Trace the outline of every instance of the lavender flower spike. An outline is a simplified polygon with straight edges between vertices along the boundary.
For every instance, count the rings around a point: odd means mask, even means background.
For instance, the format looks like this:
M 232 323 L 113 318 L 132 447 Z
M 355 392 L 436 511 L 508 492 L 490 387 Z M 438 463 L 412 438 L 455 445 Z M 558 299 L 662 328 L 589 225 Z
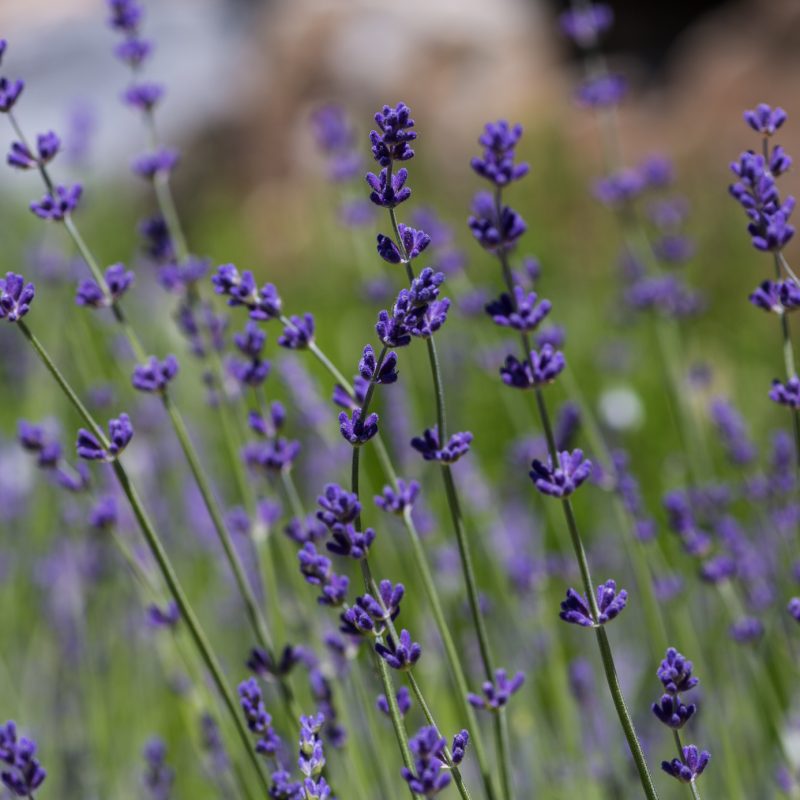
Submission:
M 505 706 L 508 702 L 511 696 L 519 690 L 524 682 L 526 676 L 521 672 L 517 672 L 513 679 L 509 680 L 505 669 L 496 669 L 495 674 L 495 682 L 486 681 L 482 686 L 483 697 L 474 693 L 468 694 L 468 702 L 475 707 L 491 711 L 496 711 Z
M 87 430 L 82 428 L 78 431 L 77 450 L 78 456 L 86 460 L 94 460 L 111 461 L 118 457 L 132 439 L 134 431 L 128 414 L 122 413 L 119 417 L 110 420 L 108 425 L 110 446 L 106 450 L 94 434 Z
M 42 219 L 56 221 L 62 221 L 77 208 L 83 191 L 81 184 L 74 184 L 68 187 L 61 185 L 56 186 L 53 192 L 45 194 L 41 200 L 30 204 L 30 210 L 37 216 Z
M 561 604 L 560 618 L 566 622 L 586 627 L 595 627 L 602 625 L 618 616 L 625 607 L 627 600 L 627 591 L 623 589 L 617 592 L 615 580 L 609 580 L 597 587 L 597 601 L 599 616 L 595 622 L 587 599 L 572 588 L 568 589 L 566 598 Z
M 657 675 L 667 693 L 674 695 L 688 691 L 695 687 L 700 681 L 692 675 L 693 664 L 674 648 L 670 646 L 657 671 Z
M 434 797 L 446 788 L 451 783 L 451 776 L 445 768 L 442 755 L 447 741 L 440 736 L 436 728 L 432 726 L 421 729 L 408 743 L 414 756 L 414 770 L 405 767 L 401 768 L 401 774 L 412 792 L 428 798 Z
M 375 646 L 375 650 L 380 657 L 384 659 L 389 666 L 398 671 L 407 671 L 413 668 L 421 656 L 421 646 L 412 640 L 408 631 L 404 629 L 400 633 L 399 640 L 395 640 L 390 634 L 386 638 L 387 645 L 379 642 Z
M 33 283 L 26 283 L 21 275 L 8 271 L 5 278 L 0 278 L 0 318 L 12 323 L 18 321 L 27 314 L 35 295 L 35 288 Z
M 468 432 L 455 432 L 444 446 L 440 445 L 438 426 L 426 429 L 421 436 L 411 439 L 411 446 L 420 453 L 426 461 L 439 461 L 443 463 L 454 463 L 468 452 L 474 435 Z
M 4 725 L 0 725 L 0 762 L 5 766 L 0 772 L 0 781 L 14 796 L 26 798 L 32 797 L 34 792 L 41 786 L 45 779 L 47 774 L 35 757 L 38 745 L 33 740 L 23 737 L 18 738 L 16 726 L 13 721 L 9 721 Z
M 132 377 L 132 384 L 135 389 L 145 392 L 163 392 L 176 375 L 179 369 L 178 361 L 174 355 L 168 355 L 163 361 L 159 361 L 154 355 L 144 364 L 135 365 Z
M 590 461 L 584 459 L 582 450 L 577 449 L 571 453 L 565 451 L 558 454 L 558 465 L 554 466 L 550 457 L 546 465 L 538 460 L 532 461 L 532 469 L 529 474 L 536 487 L 541 493 L 555 497 L 564 498 L 572 494 L 589 476 L 592 470 L 592 465 Z
M 366 418 L 362 420 L 362 408 L 354 408 L 350 417 L 346 412 L 341 412 L 339 416 L 340 430 L 342 435 L 349 443 L 355 447 L 363 445 L 377 434 L 378 430 L 378 415 L 374 412 L 369 414 Z
M 661 765 L 663 770 L 669 775 L 684 783 L 693 783 L 699 775 L 703 773 L 710 760 L 710 754 L 706 751 L 699 752 L 696 746 L 689 745 L 682 748 L 682 759 L 676 758 L 669 762 L 663 761 Z

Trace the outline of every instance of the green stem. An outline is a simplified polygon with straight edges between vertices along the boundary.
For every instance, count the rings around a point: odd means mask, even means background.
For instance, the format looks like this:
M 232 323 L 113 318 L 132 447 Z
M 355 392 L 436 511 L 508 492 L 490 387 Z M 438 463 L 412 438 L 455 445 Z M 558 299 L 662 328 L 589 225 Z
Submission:
M 269 788 L 252 744 L 250 735 L 241 717 L 235 700 L 227 685 L 222 669 L 191 606 L 159 537 L 150 520 L 133 485 L 120 461 L 115 459 L 112 466 L 116 477 L 126 497 L 148 545 L 150 551 L 169 590 L 178 606 L 196 647 L 211 676 L 252 763 L 257 772 L 265 790 Z M 110 445 L 101 426 L 94 419 L 39 341 L 23 321 L 19 321 L 18 327 L 37 353 L 43 363 L 87 426 L 98 438 L 105 449 Z

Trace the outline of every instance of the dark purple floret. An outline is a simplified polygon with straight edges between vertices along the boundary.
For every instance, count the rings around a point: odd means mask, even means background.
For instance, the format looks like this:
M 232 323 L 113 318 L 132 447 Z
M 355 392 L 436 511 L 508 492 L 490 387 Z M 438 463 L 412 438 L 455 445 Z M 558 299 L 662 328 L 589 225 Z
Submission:
M 428 338 L 441 328 L 446 321 L 450 306 L 450 301 L 447 297 L 440 300 L 435 300 L 416 309 L 407 319 L 408 329 L 412 336 L 423 338 Z
M 463 728 L 460 732 L 454 735 L 451 750 L 451 757 L 454 764 L 458 765 L 463 761 L 470 738 L 467 730 Z
M 7 113 L 12 110 L 23 90 L 25 83 L 21 80 L 9 80 L 4 77 L 0 77 L 0 113 Z
M 361 505 L 356 494 L 348 492 L 336 484 L 329 484 L 325 486 L 323 494 L 316 498 L 321 510 L 317 511 L 317 516 L 324 524 L 330 528 L 337 524 L 347 524 L 353 522 L 361 512 Z
M 592 465 L 590 461 L 583 458 L 583 450 L 577 449 L 572 452 L 564 451 L 558 454 L 558 465 L 554 466 L 549 456 L 547 464 L 537 460 L 532 461 L 530 476 L 536 487 L 541 493 L 556 497 L 566 497 L 572 494 L 589 476 L 592 470 Z
M 152 43 L 143 39 L 132 37 L 126 39 L 117 45 L 114 49 L 115 56 L 130 67 L 135 69 L 141 66 L 151 54 L 153 49 Z
M 379 641 L 374 648 L 378 654 L 391 668 L 401 671 L 407 671 L 413 668 L 421 656 L 421 646 L 412 640 L 408 631 L 403 629 L 400 634 L 399 639 L 395 640 L 391 634 L 387 635 L 385 645 Z
M 627 600 L 627 592 L 623 589 L 617 592 L 615 580 L 609 580 L 597 587 L 597 602 L 599 613 L 597 622 L 595 622 L 587 599 L 572 588 L 568 589 L 566 598 L 561 604 L 560 618 L 564 621 L 586 627 L 596 627 L 602 625 L 618 616 L 625 607 Z
M 395 383 L 398 377 L 397 368 L 397 355 L 392 351 L 387 352 L 378 366 L 374 350 L 372 346 L 368 344 L 364 348 L 362 357 L 359 363 L 359 372 L 361 377 L 366 381 L 384 385 Z
M 792 157 L 780 146 L 774 146 L 769 156 L 769 170 L 773 177 L 779 177 L 790 169 L 793 162 Z
M 111 419 L 108 424 L 109 438 L 109 448 L 105 449 L 95 435 L 86 429 L 81 428 L 78 433 L 77 446 L 77 455 L 86 460 L 96 460 L 111 461 L 118 457 L 127 446 L 133 437 L 134 430 L 128 414 L 123 413 L 117 418 Z
M 408 509 L 412 508 L 421 488 L 420 484 L 417 480 L 406 481 L 402 479 L 398 479 L 396 489 L 390 485 L 385 486 L 381 495 L 375 496 L 375 504 L 385 512 L 401 515 Z
M 30 204 L 30 210 L 41 219 L 57 221 L 61 221 L 76 209 L 84 189 L 79 183 L 68 187 L 61 185 L 56 186 L 54 194 L 45 194 L 41 200 Z
M 517 692 L 523 684 L 525 679 L 524 673 L 518 671 L 513 678 L 509 679 L 506 670 L 502 668 L 495 670 L 495 682 L 485 681 L 482 686 L 483 696 L 473 693 L 468 694 L 467 698 L 470 704 L 477 708 L 494 711 L 506 706 L 511 696 Z
M 374 412 L 369 414 L 362 420 L 362 412 L 361 408 L 354 408 L 350 416 L 345 412 L 341 412 L 339 416 L 340 430 L 341 434 L 349 443 L 355 447 L 363 445 L 376 435 L 378 431 L 378 415 Z
M 509 206 L 502 206 L 500 211 L 499 220 L 494 199 L 489 192 L 479 192 L 475 197 L 473 203 L 473 213 L 468 219 L 468 224 L 474 236 L 480 245 L 489 252 L 493 253 L 508 252 L 513 249 L 517 241 L 526 231 L 527 227 L 521 216 Z
M 305 313 L 302 317 L 295 315 L 290 316 L 290 324 L 286 324 L 282 333 L 278 339 L 278 345 L 287 349 L 294 350 L 306 349 L 314 340 L 315 323 L 312 313 Z
M 752 244 L 756 249 L 767 252 L 780 252 L 792 238 L 795 232 L 795 228 L 787 222 L 794 207 L 794 197 L 788 197 L 781 209 L 770 214 L 762 213 L 760 221 L 751 223 L 748 227 L 752 240 Z
M 249 729 L 260 737 L 256 745 L 256 750 L 263 754 L 274 754 L 280 744 L 280 740 L 272 727 L 272 720 L 265 707 L 261 690 L 255 678 L 252 677 L 240 684 L 238 690 L 241 707 Z
M 774 402 L 795 409 L 800 409 L 800 380 L 796 375 L 787 380 L 785 384 L 777 379 L 773 380 L 772 387 L 769 393 L 769 397 Z
M 61 142 L 59 138 L 53 131 L 37 136 L 36 154 L 32 153 L 30 149 L 22 142 L 13 142 L 6 161 L 10 166 L 20 169 L 30 169 L 45 165 L 55 157 L 61 146 Z
M 228 305 L 234 307 L 243 305 L 249 309 L 250 318 L 259 321 L 266 321 L 278 318 L 281 314 L 282 303 L 276 288 L 273 284 L 266 284 L 259 290 L 256 285 L 252 271 L 245 270 L 240 274 L 233 264 L 224 264 L 219 267 L 217 272 L 211 279 L 216 293 L 228 296 Z
M 561 351 L 556 351 L 547 343 L 539 352 L 531 350 L 529 359 L 523 362 L 511 355 L 507 356 L 504 366 L 500 368 L 500 374 L 503 381 L 506 385 L 521 389 L 541 387 L 553 382 L 566 366 L 565 360 Z
M 687 783 L 693 782 L 697 777 L 703 773 L 710 759 L 710 754 L 706 751 L 699 752 L 696 746 L 692 745 L 684 746 L 682 759 L 676 758 L 669 762 L 663 760 L 661 765 L 663 770 L 668 774 L 682 782 Z
M 106 269 L 104 277 L 109 293 L 108 297 L 94 280 L 88 279 L 81 282 L 76 291 L 76 304 L 83 307 L 96 308 L 107 306 L 118 301 L 125 294 L 135 281 L 135 274 L 126 268 L 124 264 L 119 263 L 110 266 Z
M 768 104 L 763 103 L 758 105 L 755 109 L 745 111 L 743 115 L 744 119 L 753 130 L 765 136 L 771 136 L 783 125 L 787 118 L 786 112 L 780 107 L 771 108 Z
M 13 721 L 9 721 L 0 726 L 0 761 L 3 767 L 0 771 L 0 781 L 15 797 L 30 798 L 33 794 L 43 783 L 47 774 L 36 757 L 37 745 L 34 740 L 23 737 L 18 738 L 16 726 Z
M 627 91 L 627 83 L 624 77 L 620 75 L 606 74 L 591 78 L 582 83 L 576 91 L 576 100 L 581 105 L 592 108 L 602 108 L 617 105 L 623 98 Z
M 164 392 L 168 385 L 175 377 L 179 369 L 177 358 L 173 355 L 168 355 L 163 361 L 159 361 L 155 356 L 151 356 L 145 364 L 139 364 L 134 367 L 132 378 L 132 384 L 135 389 L 145 392 Z
M 414 771 L 406 767 L 401 768 L 401 774 L 412 792 L 428 798 L 434 797 L 450 785 L 451 779 L 449 772 L 444 767 L 443 752 L 447 744 L 445 738 L 440 736 L 436 728 L 431 726 L 422 729 L 408 742 L 414 757 Z
M 306 792 L 303 784 L 292 780 L 292 776 L 284 770 L 280 769 L 272 773 L 269 794 L 270 800 L 306 800 Z
M 294 461 L 299 454 L 301 447 L 300 442 L 279 437 L 275 437 L 266 441 L 252 442 L 245 445 L 242 453 L 244 461 L 252 468 L 258 468 L 272 473 L 290 469 Z
M 150 180 L 154 179 L 157 175 L 162 175 L 171 173 L 177 165 L 180 158 L 180 152 L 172 148 L 162 147 L 155 151 L 138 156 L 132 163 L 132 171 L 137 175 L 143 178 Z
M 403 167 L 390 177 L 388 168 L 383 168 L 378 175 L 369 172 L 365 179 L 372 190 L 369 198 L 371 202 L 378 206 L 391 209 L 404 202 L 411 196 L 411 190 L 405 186 L 408 176 L 408 171 Z
M 664 694 L 658 703 L 653 703 L 651 709 L 657 718 L 664 724 L 673 729 L 681 729 L 689 719 L 693 716 L 696 711 L 697 706 L 693 703 L 687 705 L 683 704 L 678 697 L 668 694 Z
M 791 311 L 800 306 L 800 287 L 792 280 L 774 282 L 776 281 L 765 280 L 759 286 L 749 297 L 749 301 L 755 306 L 766 311 L 770 311 L 780 314 L 786 311 Z
M 249 361 L 242 361 L 233 359 L 228 362 L 228 368 L 231 374 L 238 382 L 246 386 L 255 387 L 261 386 L 268 376 L 271 368 L 271 363 L 266 360 L 256 359 Z
M 0 318 L 12 323 L 17 322 L 28 313 L 35 294 L 35 288 L 33 283 L 25 283 L 23 276 L 9 271 L 4 278 L 0 278 Z
M 381 111 L 376 113 L 374 118 L 381 132 L 370 131 L 370 140 L 374 158 L 383 167 L 389 167 L 393 161 L 401 161 L 413 158 L 414 152 L 408 144 L 417 138 L 417 132 L 410 130 L 415 124 L 414 120 L 410 118 L 410 110 L 407 105 L 401 102 L 395 108 L 385 105 Z
M 340 556 L 360 560 L 366 558 L 370 547 L 375 538 L 375 531 L 369 527 L 364 531 L 357 531 L 352 524 L 336 524 L 331 531 L 331 540 L 326 543 L 326 548 L 331 552 Z
M 514 164 L 515 148 L 522 134 L 522 126 L 518 124 L 511 126 L 505 119 L 494 123 L 487 123 L 478 142 L 484 147 L 483 157 L 475 157 L 471 159 L 471 166 L 477 174 L 499 187 L 503 187 L 525 176 L 529 170 L 528 163 Z
M 164 87 L 160 84 L 149 82 L 136 84 L 128 88 L 124 94 L 123 99 L 125 103 L 133 108 L 148 112 L 152 110 L 159 102 L 162 98 L 164 93 Z
M 401 716 L 405 716 L 411 708 L 412 704 L 411 697 L 408 689 L 404 686 L 397 690 L 396 697 L 397 705 Z M 377 697 L 376 707 L 381 711 L 388 716 L 390 715 L 390 708 L 386 695 L 382 694 Z
M 245 330 L 234 335 L 234 343 L 238 350 L 244 355 L 252 359 L 256 359 L 260 356 L 266 341 L 266 333 L 257 325 L 253 322 L 248 322 Z
M 150 624 L 154 627 L 172 629 L 176 627 L 181 615 L 180 610 L 177 604 L 174 600 L 170 600 L 164 608 L 154 604 L 149 605 L 147 609 L 147 618 Z
M 593 47 L 601 35 L 611 28 L 614 20 L 613 8 L 604 3 L 594 3 L 568 10 L 562 13 L 559 19 L 561 31 L 579 47 L 586 49 Z
M 535 330 L 549 313 L 552 306 L 549 300 L 542 300 L 537 303 L 538 295 L 534 292 L 527 293 L 521 286 L 514 286 L 514 299 L 509 294 L 505 293 L 485 306 L 486 311 L 492 318 L 495 324 L 504 327 L 510 327 L 516 330 L 529 332 Z
M 380 256 L 389 263 L 399 263 L 412 260 L 420 255 L 430 244 L 431 238 L 428 234 L 421 230 L 417 230 L 400 223 L 398 228 L 402 250 L 397 245 L 392 237 L 381 234 L 377 235 L 377 249 Z
M 445 446 L 441 446 L 438 433 L 438 426 L 424 430 L 422 436 L 414 437 L 411 441 L 411 446 L 421 454 L 425 461 L 439 461 L 443 463 L 453 463 L 468 453 L 474 435 L 468 432 L 460 432 L 452 434 Z

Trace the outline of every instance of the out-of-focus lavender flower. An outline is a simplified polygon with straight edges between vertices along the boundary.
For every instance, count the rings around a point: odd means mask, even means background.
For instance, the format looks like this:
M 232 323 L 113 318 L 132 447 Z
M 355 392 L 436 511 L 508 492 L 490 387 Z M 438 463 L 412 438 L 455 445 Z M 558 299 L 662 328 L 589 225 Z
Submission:
M 773 380 L 772 387 L 769 393 L 770 399 L 777 404 L 784 405 L 793 409 L 800 409 L 800 379 L 796 376 L 792 376 L 784 383 L 777 379 Z
M 683 264 L 690 260 L 695 253 L 695 246 L 693 241 L 684 236 L 676 234 L 670 234 L 659 237 L 653 244 L 653 251 L 656 257 L 661 261 L 669 265 L 676 265 Z
M 135 34 L 139 24 L 143 15 L 143 10 L 138 0 L 108 0 L 109 17 L 108 24 L 114 29 L 127 35 L 131 35 Z
M 377 237 L 377 251 L 382 258 L 389 263 L 399 263 L 416 258 L 427 248 L 432 238 L 422 230 L 417 230 L 400 223 L 398 229 L 403 252 L 399 248 L 392 237 L 379 233 Z
M 800 597 L 792 597 L 787 606 L 787 610 L 792 617 L 797 621 L 800 622 Z
M 86 460 L 94 460 L 111 461 L 117 458 L 125 449 L 133 437 L 134 430 L 128 414 L 123 413 L 117 418 L 111 419 L 108 424 L 109 437 L 109 448 L 105 449 L 94 433 L 83 428 L 79 429 L 76 447 L 78 456 Z
M 583 82 L 577 89 L 575 95 L 577 101 L 580 105 L 591 108 L 602 108 L 617 105 L 624 97 L 627 91 L 627 82 L 623 76 L 614 74 L 605 74 L 592 77 Z
M 560 15 L 559 20 L 562 32 L 580 48 L 587 49 L 595 46 L 601 35 L 612 27 L 614 19 L 613 9 L 605 3 L 591 3 L 584 6 L 567 10 Z
M 25 283 L 23 276 L 9 271 L 4 278 L 0 278 L 0 318 L 12 323 L 17 322 L 28 313 L 35 294 L 35 287 L 33 283 Z
M 177 625 L 180 619 L 180 610 L 177 604 L 174 600 L 170 600 L 164 608 L 154 604 L 149 605 L 147 609 L 147 617 L 148 621 L 153 627 L 174 629 Z
M 134 174 L 146 179 L 152 180 L 158 175 L 168 174 L 172 172 L 178 164 L 180 157 L 180 153 L 173 148 L 161 147 L 158 150 L 138 156 L 133 162 L 131 167 Z
M 126 268 L 121 262 L 110 266 L 106 269 L 104 277 L 108 290 L 108 296 L 94 280 L 88 279 L 80 283 L 76 291 L 76 305 L 92 308 L 98 308 L 110 305 L 122 298 L 135 281 L 135 274 Z
M 510 327 L 516 330 L 529 332 L 535 330 L 549 313 L 552 306 L 549 300 L 544 299 L 537 303 L 538 295 L 534 292 L 528 293 L 520 286 L 514 286 L 514 300 L 508 293 L 502 293 L 500 297 L 486 305 L 485 310 L 492 318 L 495 324 L 504 327 Z
M 291 645 L 286 645 L 281 652 L 280 656 L 276 659 L 264 649 L 257 647 L 253 648 L 246 663 L 251 672 L 265 680 L 275 679 L 288 675 L 301 659 L 301 654 L 299 649 Z
M 32 152 L 24 142 L 13 142 L 6 161 L 10 166 L 20 169 L 33 169 L 47 164 L 57 155 L 61 146 L 61 141 L 55 133 L 51 131 L 44 134 L 38 134 L 36 144 L 36 152 Z
M 468 453 L 473 436 L 470 432 L 461 432 L 452 434 L 446 444 L 442 446 L 439 439 L 438 426 L 424 430 L 422 436 L 414 437 L 411 441 L 411 446 L 421 454 L 425 461 L 439 461 L 443 463 L 453 463 Z
M 306 349 L 314 340 L 315 324 L 313 315 L 309 313 L 305 313 L 302 317 L 295 315 L 290 316 L 290 323 L 285 326 L 283 331 L 278 340 L 278 345 L 287 349 L 294 350 Z
M 151 82 L 143 82 L 129 87 L 124 93 L 122 99 L 130 107 L 140 111 L 149 112 L 153 110 L 163 97 L 164 93 L 164 87 L 159 84 Z
M 446 746 L 446 740 L 440 736 L 436 728 L 432 726 L 421 729 L 408 743 L 414 756 L 414 770 L 405 767 L 401 768 L 401 774 L 412 792 L 428 798 L 434 797 L 446 788 L 451 783 L 451 777 L 448 771 L 444 769 L 443 751 Z
M 734 622 L 729 628 L 729 633 L 732 639 L 741 644 L 746 644 L 756 642 L 763 636 L 764 630 L 763 624 L 758 618 L 750 616 L 745 616 Z
M 704 299 L 700 293 L 689 288 L 683 280 L 674 275 L 655 275 L 641 277 L 628 287 L 624 296 L 626 303 L 632 308 L 639 311 L 650 310 L 656 310 L 667 316 L 679 319 L 694 316 L 704 308 Z
M 594 194 L 596 198 L 606 205 L 614 207 L 629 203 L 638 197 L 645 187 L 645 181 L 639 169 L 625 168 L 614 174 L 596 181 L 594 187 Z
M 510 206 L 501 206 L 499 217 L 493 196 L 488 192 L 478 192 L 473 201 L 472 214 L 468 219 L 468 224 L 475 238 L 484 249 L 491 253 L 510 252 L 527 229 L 525 222 Z
M 328 532 L 325 526 L 312 516 L 307 516 L 304 521 L 295 517 L 290 520 L 284 528 L 285 535 L 290 539 L 300 544 L 322 540 L 327 536 Z
M 386 644 L 379 642 L 375 644 L 375 650 L 382 659 L 392 668 L 399 671 L 408 671 L 417 663 L 421 655 L 421 646 L 417 643 L 412 641 L 410 633 L 403 628 L 397 640 L 390 633 L 386 637 Z
M 565 451 L 558 454 L 558 464 L 554 465 L 549 457 L 546 465 L 537 459 L 533 461 L 530 476 L 536 487 L 541 493 L 561 498 L 571 495 L 591 475 L 592 465 L 588 459 L 584 459 L 582 450 L 576 449 L 572 453 Z
M 242 454 L 245 463 L 252 468 L 259 468 L 267 472 L 278 472 L 289 469 L 299 454 L 302 445 L 297 441 L 278 437 L 266 441 L 252 442 L 245 445 Z
M 117 502 L 113 495 L 105 495 L 100 497 L 89 512 L 88 523 L 92 529 L 102 531 L 106 531 L 117 525 L 119 517 Z
M 572 588 L 568 589 L 566 598 L 561 604 L 560 618 L 566 622 L 586 627 L 595 627 L 602 625 L 618 616 L 625 607 L 627 600 L 627 591 L 623 589 L 616 591 L 616 581 L 610 579 L 597 587 L 597 602 L 599 614 L 596 622 L 593 617 L 588 600 Z
M 132 384 L 135 389 L 144 392 L 163 392 L 178 373 L 179 367 L 177 359 L 174 355 L 168 355 L 163 361 L 159 361 L 155 356 L 151 356 L 146 363 L 135 365 L 132 375 Z
M 501 378 L 505 384 L 512 387 L 524 389 L 541 387 L 553 382 L 566 366 L 565 360 L 562 353 L 553 349 L 551 345 L 547 344 L 539 351 L 532 350 L 528 359 L 521 363 L 514 355 L 508 355 L 504 365 L 500 369 Z
M 400 714 L 404 717 L 411 708 L 412 704 L 411 697 L 409 691 L 406 687 L 400 687 L 396 693 L 396 698 L 397 704 Z M 390 716 L 390 709 L 388 701 L 385 695 L 382 694 L 377 697 L 376 707 L 386 715 Z
M 166 762 L 166 746 L 160 738 L 154 737 L 147 742 L 143 751 L 143 756 L 145 760 L 145 771 L 142 779 L 144 788 L 152 800 L 169 800 L 172 794 L 172 790 L 175 778 L 175 772 Z
M 508 704 L 510 697 L 518 691 L 524 683 L 525 677 L 524 673 L 518 672 L 510 680 L 505 669 L 496 669 L 495 674 L 495 682 L 485 681 L 482 686 L 483 696 L 473 693 L 468 694 L 467 699 L 472 706 L 491 711 L 497 711 Z
M 259 736 L 256 746 L 257 752 L 264 754 L 271 754 L 275 753 L 280 743 L 279 738 L 272 726 L 272 720 L 265 707 L 261 690 L 255 678 L 252 677 L 240 684 L 238 690 L 240 702 L 249 730 Z
M 21 80 L 10 80 L 4 77 L 0 77 L 0 113 L 7 113 L 12 110 L 23 90 L 25 83 Z
M 46 193 L 40 201 L 35 201 L 30 204 L 30 210 L 37 216 L 42 219 L 56 221 L 63 221 L 65 217 L 72 213 L 77 207 L 83 192 L 83 187 L 77 183 L 70 186 L 56 185 L 53 193 Z
M 406 509 L 413 507 L 415 501 L 419 494 L 421 487 L 420 483 L 416 480 L 406 481 L 402 479 L 398 479 L 396 489 L 390 485 L 386 485 L 383 489 L 382 494 L 375 497 L 375 504 L 385 512 L 401 515 L 405 513 Z
M 787 118 L 787 114 L 782 108 L 778 107 L 772 108 L 767 104 L 763 103 L 758 105 L 755 109 L 745 111 L 743 115 L 745 122 L 755 131 L 765 136 L 771 136 L 783 125 Z
M 133 69 L 138 69 L 147 59 L 151 54 L 153 50 L 153 46 L 151 42 L 140 38 L 130 37 L 119 43 L 114 49 L 115 56 L 121 61 Z
M 312 130 L 317 145 L 325 155 L 328 163 L 328 174 L 331 181 L 342 182 L 355 178 L 360 172 L 362 165 L 362 159 L 355 147 L 355 133 L 342 107 L 331 104 L 316 109 L 311 116 Z
M 41 786 L 45 779 L 47 774 L 36 757 L 37 745 L 34 740 L 24 737 L 18 737 L 16 726 L 13 721 L 9 721 L 0 726 L 0 761 L 4 765 L 0 772 L 0 780 L 12 795 L 25 798 L 33 797 L 33 793 Z
M 710 754 L 706 751 L 699 752 L 696 746 L 689 745 L 682 748 L 683 755 L 681 759 L 676 758 L 669 762 L 663 760 L 661 765 L 663 770 L 668 774 L 682 782 L 687 783 L 691 783 L 695 781 L 697 777 L 703 773 L 710 760 Z
M 619 495 L 626 509 L 635 518 L 635 532 L 640 541 L 650 541 L 656 534 L 654 521 L 646 515 L 638 481 L 630 471 L 630 461 L 627 453 L 619 449 L 615 449 L 611 454 L 611 459 L 615 475 L 614 488 Z
M 341 606 L 345 601 L 349 585 L 349 579 L 345 576 L 341 576 L 332 572 L 330 559 L 318 553 L 312 542 L 307 542 L 299 552 L 298 557 L 300 564 L 300 569 L 306 580 L 313 585 L 321 587 L 321 594 L 318 599 L 319 604 L 335 607 Z
M 339 416 L 340 430 L 341 434 L 345 440 L 355 447 L 363 445 L 376 435 L 378 431 L 378 415 L 374 412 L 369 414 L 362 420 L 362 408 L 354 408 L 350 416 L 345 412 L 341 412 Z

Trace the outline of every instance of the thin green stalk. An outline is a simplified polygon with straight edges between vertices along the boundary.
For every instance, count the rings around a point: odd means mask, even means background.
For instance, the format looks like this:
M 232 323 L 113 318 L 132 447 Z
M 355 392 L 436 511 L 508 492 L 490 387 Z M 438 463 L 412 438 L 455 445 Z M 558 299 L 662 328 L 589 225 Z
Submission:
M 125 495 L 165 582 L 178 606 L 200 656 L 207 668 L 239 735 L 242 742 L 265 790 L 269 788 L 252 744 L 250 735 L 241 717 L 235 700 L 225 680 L 222 669 L 191 606 L 168 556 L 142 504 L 137 492 L 120 461 L 114 460 L 112 467 L 118 482 Z M 43 363 L 81 418 L 106 449 L 110 446 L 104 431 L 89 412 L 39 341 L 23 321 L 18 321 L 18 327 L 37 353 Z

